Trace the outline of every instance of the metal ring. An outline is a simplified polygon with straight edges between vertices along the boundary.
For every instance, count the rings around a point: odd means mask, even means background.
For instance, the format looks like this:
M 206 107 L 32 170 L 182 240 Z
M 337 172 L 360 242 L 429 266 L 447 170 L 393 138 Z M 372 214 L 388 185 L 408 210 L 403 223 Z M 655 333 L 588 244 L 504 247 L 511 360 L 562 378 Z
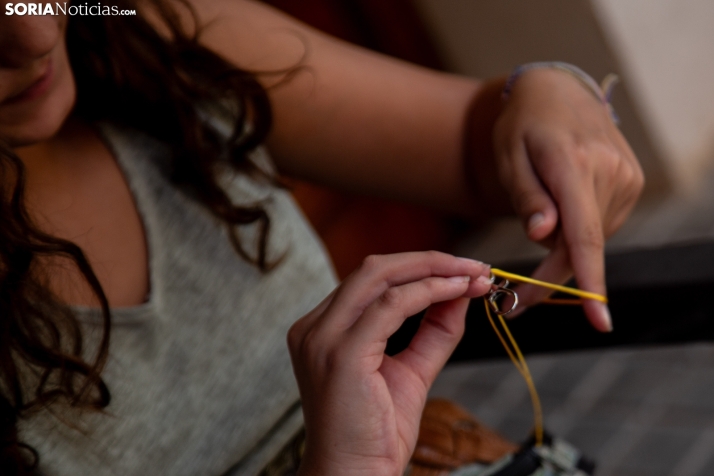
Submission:
M 499 288 L 491 292 L 488 297 L 488 301 L 494 313 L 498 315 L 504 316 L 510 313 L 517 307 L 518 303 L 518 296 L 516 292 L 510 289 L 506 288 L 499 287 Z M 507 311 L 503 311 L 499 308 L 497 300 L 504 295 L 508 295 L 512 296 L 514 301 L 512 305 Z
M 495 276 L 493 272 L 490 272 L 490 278 L 489 276 L 490 282 L 491 284 L 496 286 L 498 288 L 504 288 L 508 286 L 510 284 L 508 280 L 504 278 L 501 278 L 502 280 L 499 284 L 495 285 L 496 275 Z

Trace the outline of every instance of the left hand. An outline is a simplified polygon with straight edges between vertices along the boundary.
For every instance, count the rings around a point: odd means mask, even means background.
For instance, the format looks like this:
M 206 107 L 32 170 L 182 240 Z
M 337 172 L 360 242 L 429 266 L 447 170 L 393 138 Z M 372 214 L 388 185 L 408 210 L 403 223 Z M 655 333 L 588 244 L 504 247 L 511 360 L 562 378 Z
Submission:
M 464 320 L 469 298 L 483 295 L 491 289 L 488 266 L 482 263 L 435 252 L 416 252 L 370 257 L 321 304 L 294 324 L 288 335 L 289 348 L 302 399 L 306 433 L 305 453 L 300 468 L 299 476 L 343 475 L 401 476 L 415 447 L 421 415 L 429 387 L 459 341 L 464 331 Z M 398 329 L 405 319 L 427 307 L 429 308 L 408 348 L 391 358 L 384 353 L 388 337 Z
M 522 220 L 529 238 L 550 247 L 550 252 L 533 274 L 536 279 L 554 282 L 565 282 L 574 274 L 581 289 L 605 295 L 604 241 L 621 226 L 632 209 L 644 185 L 643 173 L 630 147 L 609 116 L 607 109 L 580 81 L 566 72 L 550 69 L 530 70 L 519 77 L 494 126 L 493 143 L 497 172 L 502 186 L 510 196 L 513 207 Z M 585 301 L 584 309 L 592 325 L 600 331 L 608 331 L 612 328 L 607 305 L 594 301 Z M 531 286 L 522 286 L 519 291 L 520 302 L 525 306 L 534 304 L 547 296 L 547 291 Z

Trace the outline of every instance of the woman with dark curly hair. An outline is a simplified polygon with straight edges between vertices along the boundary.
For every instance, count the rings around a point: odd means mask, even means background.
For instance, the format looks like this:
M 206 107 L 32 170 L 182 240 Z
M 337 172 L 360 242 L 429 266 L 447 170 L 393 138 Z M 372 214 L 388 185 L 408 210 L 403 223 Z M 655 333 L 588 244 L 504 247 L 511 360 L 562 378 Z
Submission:
M 553 249 L 537 272 L 539 278 L 561 282 L 574 273 L 581 288 L 604 294 L 602 241 L 622 224 L 643 186 L 640 168 L 598 95 L 562 68 L 533 68 L 510 83 L 508 100 L 501 99 L 505 78 L 482 82 L 427 70 L 340 43 L 261 4 L 234 0 L 116 0 L 117 11 L 136 10 L 138 15 L 25 16 L 7 2 L 0 4 L 0 471 L 3 475 L 236 474 L 285 471 L 277 463 L 304 424 L 306 436 L 300 474 L 401 474 L 413 449 L 427 390 L 462 334 L 467 300 L 490 290 L 487 264 L 433 252 L 371 257 L 338 287 L 325 252 L 276 176 L 276 171 L 349 190 L 408 200 L 468 216 L 502 208 L 509 200 L 531 237 Z M 393 358 L 384 354 L 387 337 L 410 315 L 430 307 L 410 347 Z M 606 306 L 588 301 L 585 312 L 599 331 L 612 328 Z M 522 295 L 528 305 L 542 297 L 527 289 Z

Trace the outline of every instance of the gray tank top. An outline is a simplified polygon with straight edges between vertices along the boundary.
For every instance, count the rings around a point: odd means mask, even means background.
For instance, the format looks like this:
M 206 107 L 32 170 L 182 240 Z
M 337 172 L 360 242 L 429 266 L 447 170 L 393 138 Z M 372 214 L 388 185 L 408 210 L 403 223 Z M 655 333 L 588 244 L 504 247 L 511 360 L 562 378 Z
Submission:
M 147 303 L 137 307 L 114 309 L 109 360 L 103 374 L 113 399 L 104 413 L 52 414 L 44 411 L 19 424 L 20 437 L 38 450 L 40 457 L 40 473 L 48 476 L 107 475 L 256 475 L 302 427 L 302 416 L 286 343 L 286 333 L 292 323 L 319 303 L 337 284 L 326 252 L 287 192 L 226 172 L 224 184 L 235 203 L 250 203 L 263 198 L 273 224 L 269 242 L 272 256 L 284 258 L 272 272 L 262 273 L 239 257 L 230 244 L 224 226 L 203 207 L 169 183 L 162 172 L 169 155 L 165 146 L 141 133 L 105 125 L 100 130 L 123 170 L 143 221 L 148 243 L 151 291 Z M 96 309 L 78 309 L 90 342 L 100 331 Z M 245 242 L 250 244 L 253 231 L 249 227 L 240 231 Z M 257 152 L 256 162 L 268 164 L 265 150 Z

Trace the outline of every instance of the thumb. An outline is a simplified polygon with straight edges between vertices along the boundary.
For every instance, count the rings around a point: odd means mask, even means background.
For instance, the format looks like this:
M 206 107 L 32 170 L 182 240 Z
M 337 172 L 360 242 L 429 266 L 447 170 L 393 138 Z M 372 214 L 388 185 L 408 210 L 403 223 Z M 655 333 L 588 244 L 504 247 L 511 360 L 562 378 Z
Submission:
M 556 205 L 550 195 L 546 190 L 533 169 L 530 162 L 523 143 L 510 152 L 511 158 L 506 162 L 511 164 L 510 170 L 505 181 L 510 190 L 513 207 L 521 219 L 529 239 L 537 242 L 543 240 L 553 233 L 558 223 L 558 211 Z
M 465 317 L 470 299 L 462 297 L 453 300 L 432 304 L 427 311 L 416 334 L 407 349 L 396 355 L 394 359 L 406 365 L 419 376 L 424 385 L 428 389 L 456 347 L 463 335 L 465 327 Z

